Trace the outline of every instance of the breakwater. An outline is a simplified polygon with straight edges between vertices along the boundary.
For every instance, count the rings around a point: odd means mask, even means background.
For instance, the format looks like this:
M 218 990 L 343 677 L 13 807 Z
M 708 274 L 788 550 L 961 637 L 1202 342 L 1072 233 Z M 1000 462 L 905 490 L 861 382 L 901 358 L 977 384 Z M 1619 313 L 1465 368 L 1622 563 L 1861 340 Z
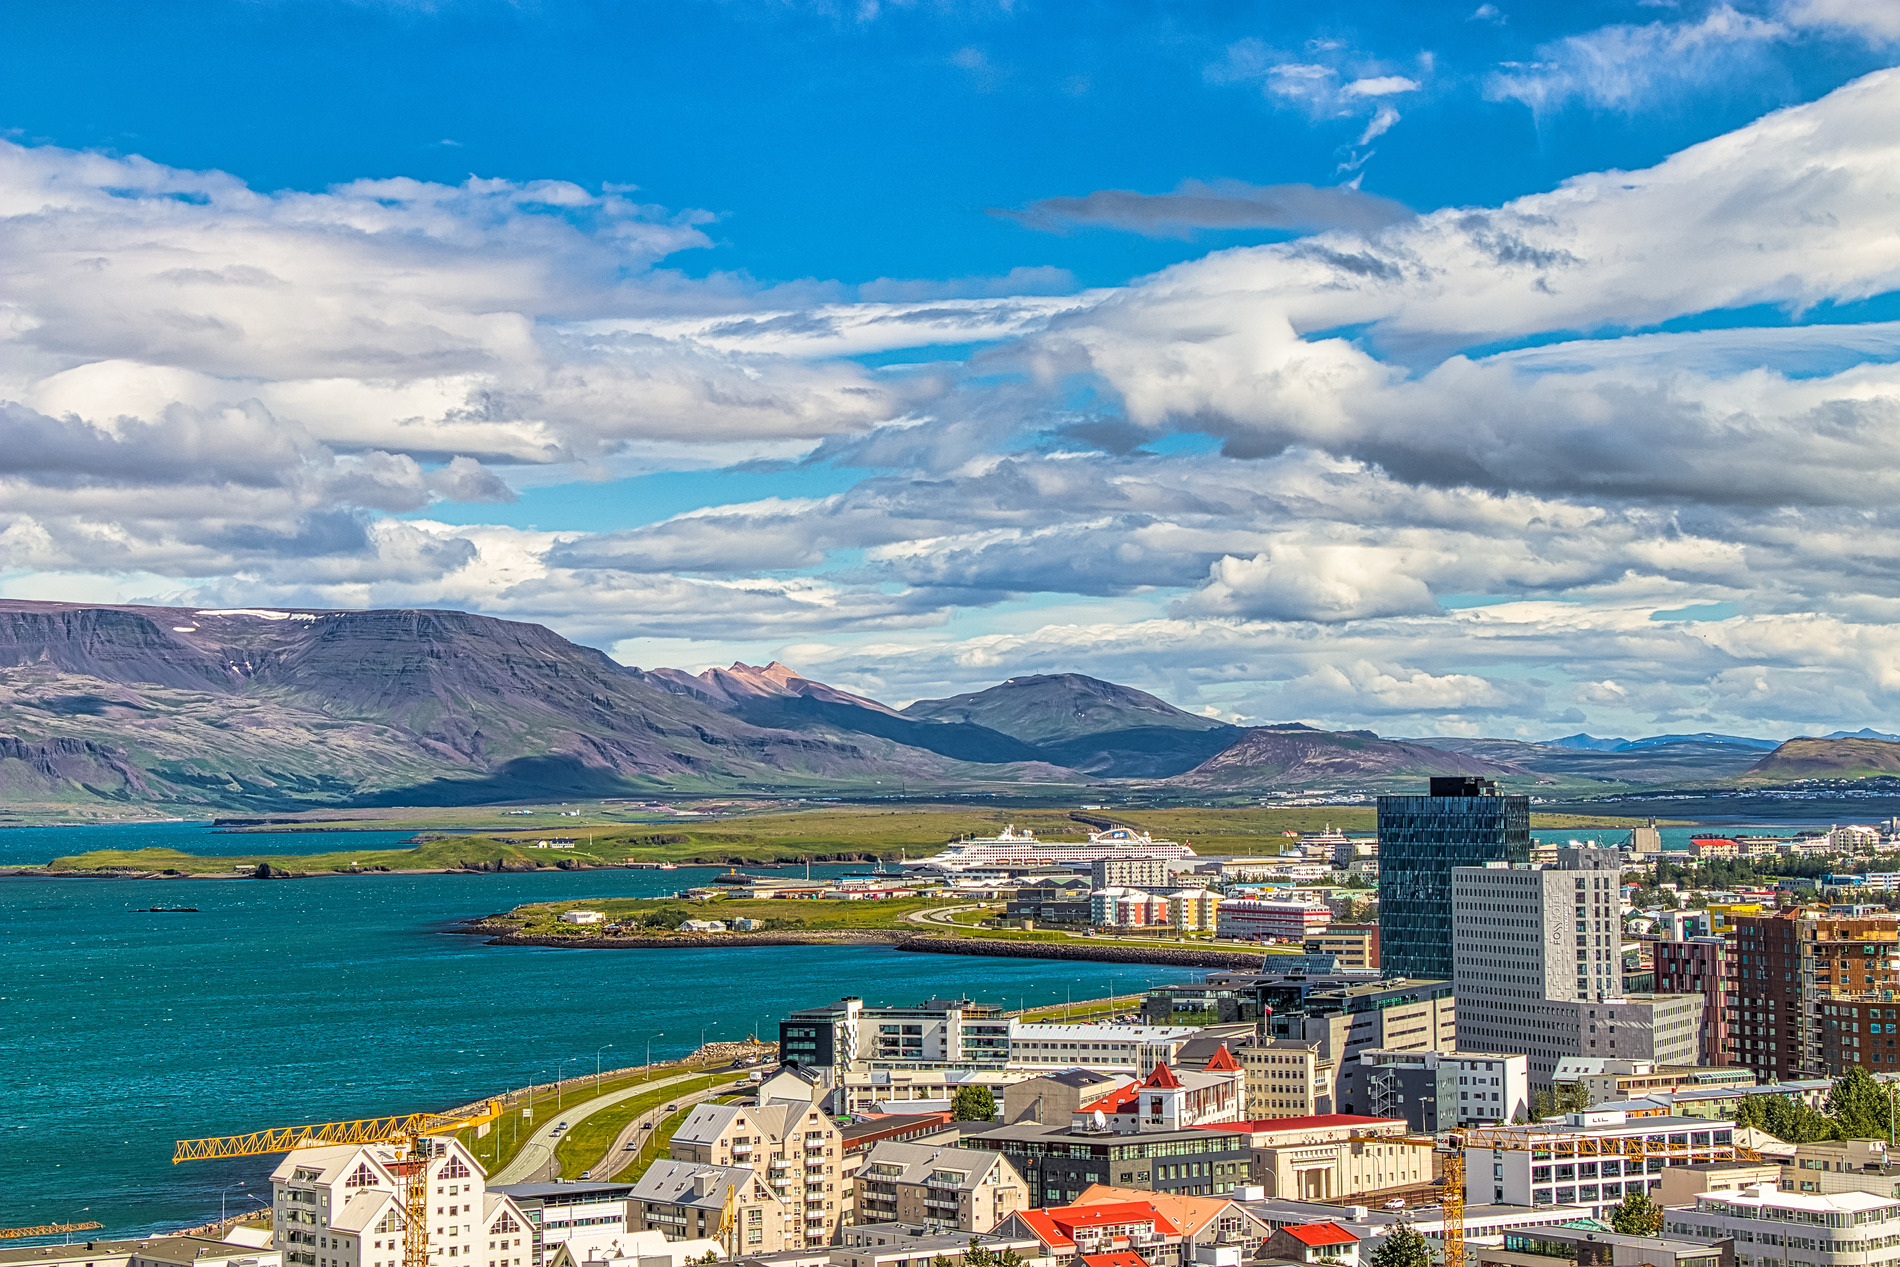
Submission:
M 738 949 L 819 945 L 885 945 L 900 951 L 954 955 L 1109 963 L 1128 963 L 1187 968 L 1258 968 L 1263 963 L 1263 954 L 1179 945 L 1109 945 L 1054 941 L 1021 941 L 993 938 L 950 938 L 894 929 L 855 929 L 693 934 L 670 936 L 577 936 L 524 934 L 503 923 L 490 923 L 492 917 L 470 921 L 453 931 L 489 936 L 488 945 L 551 947 L 565 949 L 674 950 Z

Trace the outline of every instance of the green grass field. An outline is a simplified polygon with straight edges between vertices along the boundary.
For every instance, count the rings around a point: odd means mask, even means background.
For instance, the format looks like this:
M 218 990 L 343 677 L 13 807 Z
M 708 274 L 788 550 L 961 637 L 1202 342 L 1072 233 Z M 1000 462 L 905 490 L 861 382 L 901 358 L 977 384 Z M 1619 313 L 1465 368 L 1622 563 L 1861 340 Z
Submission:
M 697 1078 L 691 1081 L 679 1083 L 611 1105 L 580 1121 L 573 1121 L 554 1150 L 560 1176 L 577 1177 L 581 1171 L 595 1168 L 604 1162 L 611 1167 L 615 1161 L 605 1154 L 625 1126 L 648 1111 L 705 1088 L 706 1080 Z M 728 1085 L 743 1080 L 744 1073 L 733 1073 L 723 1077 L 714 1075 L 713 1086 Z M 656 1127 L 654 1135 L 664 1131 L 661 1139 L 670 1139 L 672 1127 Z
M 477 1139 L 472 1129 L 458 1132 L 457 1136 L 473 1153 L 488 1173 L 493 1173 L 513 1159 L 534 1129 L 550 1120 L 550 1115 L 564 1115 L 575 1105 L 597 1095 L 622 1090 L 640 1083 L 703 1070 L 703 1066 L 653 1068 L 650 1080 L 643 1069 L 626 1070 L 603 1076 L 597 1090 L 593 1079 L 570 1085 L 563 1090 L 551 1088 L 538 1091 L 531 1100 L 522 1094 L 508 1099 L 505 1115 L 485 1137 Z M 519 1113 L 524 1107 L 532 1108 L 532 1121 L 522 1121 Z M 677 1095 L 684 1083 L 655 1092 L 663 1097 L 669 1089 Z
M 600 865 L 640 862 L 722 864 L 814 861 L 927 856 L 963 834 L 990 834 L 1006 825 L 1032 829 L 1046 838 L 1078 839 L 1086 828 L 1063 810 L 1015 810 L 946 804 L 893 809 L 847 806 L 771 810 L 689 823 L 642 823 L 544 817 L 517 830 L 469 830 L 474 821 L 493 822 L 495 811 L 443 811 L 441 819 L 414 818 L 313 821 L 307 827 L 400 827 L 452 832 L 414 848 L 307 855 L 257 852 L 202 858 L 170 850 L 98 851 L 54 860 L 51 869 L 173 871 L 195 875 L 226 874 L 262 863 L 294 872 L 346 872 L 352 869 L 438 870 L 470 863 L 551 864 L 565 860 Z M 1376 813 L 1370 808 L 1244 808 L 1226 809 L 1108 810 L 1102 814 L 1167 838 L 1188 841 L 1197 852 L 1207 856 L 1276 854 L 1290 840 L 1283 833 L 1321 830 L 1329 826 L 1352 832 L 1372 832 Z M 1533 828 L 1634 827 L 1636 819 L 1533 814 Z M 234 836 L 233 840 L 285 848 L 296 835 Z M 574 839 L 575 849 L 555 851 L 531 848 L 536 840 L 550 837 Z

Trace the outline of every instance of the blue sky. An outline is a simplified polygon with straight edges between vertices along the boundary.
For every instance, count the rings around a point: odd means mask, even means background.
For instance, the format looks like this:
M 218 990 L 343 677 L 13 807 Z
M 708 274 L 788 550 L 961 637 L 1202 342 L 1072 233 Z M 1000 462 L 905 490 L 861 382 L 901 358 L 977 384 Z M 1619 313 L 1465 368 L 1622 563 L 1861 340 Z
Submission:
M 1247 721 L 1302 719 L 1414 734 L 1718 729 L 1779 733 L 1878 723 L 1900 685 L 1900 580 L 1888 574 L 1896 263 L 1883 239 L 1900 16 L 1896 0 L 1557 4 L 721 3 L 273 3 L 6 5 L 0 89 L 0 477 L 0 592 L 14 596 L 324 606 L 445 605 L 543 621 L 639 665 L 776 658 L 899 703 L 1041 668 L 1090 671 Z

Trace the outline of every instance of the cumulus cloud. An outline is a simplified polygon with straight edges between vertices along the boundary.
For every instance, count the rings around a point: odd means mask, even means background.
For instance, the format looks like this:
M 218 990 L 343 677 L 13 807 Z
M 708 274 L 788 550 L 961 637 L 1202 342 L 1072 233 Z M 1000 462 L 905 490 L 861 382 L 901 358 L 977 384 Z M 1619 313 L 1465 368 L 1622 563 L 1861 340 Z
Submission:
M 703 220 L 554 182 L 371 183 L 314 194 L 259 195 L 229 178 L 58 150 L 0 148 L 0 569 L 165 578 L 218 606 L 447 604 L 542 621 L 587 640 L 759 640 L 802 668 L 901 701 L 1031 671 L 1082 669 L 1253 720 L 1311 719 L 1412 733 L 1697 723 L 1855 728 L 1900 703 L 1900 327 L 1883 324 L 1629 333 L 1728 307 L 1841 303 L 1900 289 L 1900 75 L 1884 72 L 1638 171 L 1591 174 L 1505 205 L 1400 215 L 1353 191 L 1304 190 L 1337 217 L 1301 240 L 1220 252 L 1119 289 L 1057 295 L 1059 277 L 850 292 L 820 285 L 755 293 L 728 279 L 691 283 L 654 265 L 703 241 Z M 715 505 L 612 533 L 453 525 L 424 518 L 433 500 L 506 503 L 518 488 L 623 468 L 700 467 L 755 457 L 862 469 L 846 491 Z M 1259 48 L 1251 84 L 1364 131 L 1424 79 L 1321 48 L 1287 58 Z M 1072 201 L 1070 223 L 1122 223 L 1144 232 L 1298 208 L 1284 189 L 1213 185 Z M 971 637 L 975 609 L 1009 601 L 1011 616 Z M 917 363 L 886 373 L 849 358 L 896 351 Z M 1219 443 L 1150 444 L 1173 432 Z
M 1308 185 L 1255 186 L 1236 181 L 1205 182 L 1188 179 L 1169 194 L 1152 195 L 1123 190 L 1102 190 L 1078 197 L 1059 197 L 1040 200 L 1021 210 L 991 212 L 1044 232 L 1062 232 L 1074 227 L 1104 227 L 1132 231 L 1148 236 L 1186 236 L 1196 229 L 1266 229 L 1307 231 L 1336 229 L 1367 233 L 1409 218 L 1412 213 L 1398 202 L 1347 187 L 1321 188 Z

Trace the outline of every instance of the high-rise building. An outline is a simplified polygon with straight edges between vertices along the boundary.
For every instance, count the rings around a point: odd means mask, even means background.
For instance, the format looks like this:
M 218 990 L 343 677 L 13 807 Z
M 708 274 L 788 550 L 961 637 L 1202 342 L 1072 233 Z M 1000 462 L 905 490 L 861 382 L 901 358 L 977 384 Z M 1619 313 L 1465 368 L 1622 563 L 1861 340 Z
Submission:
M 1698 1058 L 1702 1005 L 1701 996 L 1624 996 L 1621 959 L 1620 854 L 1615 849 L 1560 849 L 1558 864 L 1542 869 L 1499 862 L 1454 868 L 1451 905 L 1456 924 L 1454 984 L 1458 1049 L 1526 1053 L 1532 1084 L 1548 1086 L 1560 1060 L 1578 1056 L 1604 1056 L 1692 1064 Z
M 1873 1072 L 1900 1072 L 1900 918 L 1890 914 L 1838 916 L 1809 910 L 1736 917 L 1727 993 L 1735 1000 L 1727 1026 L 1731 1062 L 1780 1079 L 1839 1075 L 1858 1063 Z
M 1383 796 L 1378 799 L 1380 948 L 1382 971 L 1392 977 L 1450 979 L 1454 971 L 1452 889 L 1452 869 L 1495 861 L 1527 864 L 1530 860 L 1528 797 L 1499 794 L 1493 782 L 1473 777 L 1431 778 L 1428 796 Z
M 1730 984 L 1734 947 L 1726 937 L 1685 934 L 1657 942 L 1653 945 L 1655 990 L 1659 994 L 1700 994 L 1705 998 L 1699 1047 L 1699 1062 L 1706 1066 L 1724 1066 L 1730 1064 L 1729 1008 L 1724 995 Z M 1676 921 L 1673 930 L 1681 930 L 1685 925 Z

